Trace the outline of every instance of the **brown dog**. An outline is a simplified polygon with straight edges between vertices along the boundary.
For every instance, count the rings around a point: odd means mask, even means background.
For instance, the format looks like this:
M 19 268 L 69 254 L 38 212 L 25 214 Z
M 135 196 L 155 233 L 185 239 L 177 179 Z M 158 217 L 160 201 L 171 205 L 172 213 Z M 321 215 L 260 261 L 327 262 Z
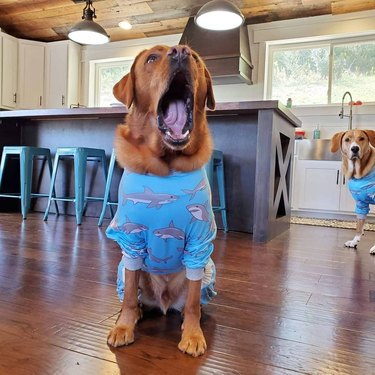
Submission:
M 363 130 L 356 129 L 337 133 L 331 138 L 331 151 L 335 152 L 341 149 L 343 164 L 342 163 L 343 172 L 349 181 L 348 186 L 356 203 L 357 223 L 356 235 L 352 240 L 345 243 L 346 247 L 356 248 L 364 232 L 364 225 L 367 214 L 369 211 L 369 204 L 375 204 L 375 147 L 375 131 L 371 130 Z M 375 245 L 370 250 L 370 254 L 375 254 Z
M 124 184 L 133 179 L 128 175 L 164 177 L 158 180 L 159 187 L 175 172 L 185 175 L 201 170 L 209 160 L 212 152 L 212 142 L 206 119 L 206 104 L 211 110 L 215 107 L 211 78 L 201 58 L 187 46 L 179 45 L 174 47 L 156 46 L 139 54 L 136 58 L 130 72 L 116 84 L 113 91 L 116 98 L 130 108 L 125 124 L 118 126 L 115 138 L 116 157 L 120 165 L 125 168 L 123 179 Z M 184 317 L 181 340 L 178 346 L 180 350 L 195 357 L 204 353 L 206 349 L 206 342 L 200 326 L 200 308 L 203 273 L 196 277 L 197 270 L 184 269 L 177 272 L 158 274 L 162 266 L 175 256 L 175 253 L 163 253 L 163 257 L 155 255 L 155 248 L 147 243 L 142 250 L 137 244 L 145 240 L 143 234 L 149 225 L 135 224 L 126 216 L 126 220 L 119 224 L 119 210 L 107 231 L 108 236 L 120 243 L 123 239 L 120 228 L 129 236 L 138 236 L 139 242 L 126 247 L 132 255 L 127 257 L 125 261 L 132 263 L 124 267 L 124 298 L 121 312 L 114 328 L 109 332 L 108 343 L 113 346 L 128 345 L 134 341 L 134 331 L 137 322 L 141 317 L 137 290 L 141 290 L 141 303 L 153 307 L 157 306 L 165 313 L 170 308 L 183 309 Z M 142 206 L 148 208 L 147 221 L 152 216 L 158 221 L 164 208 L 172 206 L 171 202 L 182 197 L 178 195 L 157 194 L 149 188 L 137 185 L 142 189 L 136 194 L 119 192 L 119 209 L 126 204 L 126 213 L 135 211 Z M 207 205 L 185 205 L 185 213 L 190 214 L 188 221 L 196 225 L 202 223 L 210 225 L 207 236 L 200 234 L 199 247 L 204 244 L 203 252 L 211 248 L 216 229 L 210 204 L 207 200 Z M 182 230 L 176 227 L 176 220 L 184 215 L 180 211 L 166 227 L 152 231 L 166 249 L 172 241 L 180 241 L 187 237 L 187 229 Z M 184 190 L 190 199 L 203 191 L 209 191 L 208 181 L 204 177 L 193 190 Z M 191 249 L 185 244 L 178 248 L 182 258 L 189 256 Z M 134 266 L 133 252 L 145 258 L 143 265 Z M 147 261 L 155 263 L 154 272 L 146 272 L 142 269 Z M 190 270 L 194 277 L 187 277 Z M 203 268 L 206 273 L 207 263 Z M 117 232 L 111 237 L 113 230 Z
M 212 152 L 212 143 L 206 120 L 205 105 L 214 110 L 215 104 L 212 87 L 211 77 L 202 60 L 197 54 L 186 46 L 177 46 L 170 48 L 163 46 L 157 46 L 149 50 L 144 51 L 137 56 L 129 74 L 114 86 L 114 96 L 129 107 L 133 104 L 131 113 L 127 116 L 126 124 L 118 127 L 115 140 L 116 154 L 119 163 L 138 173 L 151 173 L 163 176 L 168 175 L 173 170 L 188 172 L 201 167 L 209 160 Z M 164 116 L 163 111 L 173 96 L 181 96 L 187 107 L 187 116 L 186 129 L 170 128 L 162 121 Z M 181 64 L 187 66 L 185 71 L 175 72 Z

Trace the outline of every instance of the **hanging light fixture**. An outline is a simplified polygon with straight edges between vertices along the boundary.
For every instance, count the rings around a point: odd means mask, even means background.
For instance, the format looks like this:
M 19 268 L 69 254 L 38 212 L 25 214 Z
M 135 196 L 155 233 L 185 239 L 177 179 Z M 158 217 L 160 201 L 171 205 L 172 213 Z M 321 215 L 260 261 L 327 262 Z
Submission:
M 240 26 L 244 23 L 244 17 L 239 8 L 235 5 L 229 1 L 223 0 L 212 0 L 201 7 L 196 16 L 195 17 L 195 23 L 199 26 L 206 29 L 220 31 L 224 30 L 228 30 L 236 28 Z
M 109 42 L 109 36 L 103 28 L 97 23 L 93 21 L 93 18 L 96 18 L 95 9 L 92 4 L 92 0 L 86 0 L 86 5 L 83 10 L 82 21 L 73 26 L 69 32 L 68 37 L 72 40 L 80 44 L 91 45 L 103 44 Z

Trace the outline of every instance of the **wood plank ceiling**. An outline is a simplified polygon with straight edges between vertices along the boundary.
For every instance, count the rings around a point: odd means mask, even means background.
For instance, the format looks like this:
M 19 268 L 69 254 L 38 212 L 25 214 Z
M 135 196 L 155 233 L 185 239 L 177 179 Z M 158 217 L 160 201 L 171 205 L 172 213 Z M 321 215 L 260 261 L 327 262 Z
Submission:
M 207 0 L 94 0 L 93 4 L 96 9 L 97 15 L 96 21 L 103 26 L 111 37 L 111 41 L 123 40 L 181 33 L 186 25 L 189 16 L 195 15 L 198 10 Z M 20 38 L 47 42 L 67 39 L 67 32 L 74 24 L 80 21 L 85 1 L 75 0 L 0 0 L 0 28 L 7 33 Z M 332 15 L 375 9 L 375 0 L 233 0 L 241 9 L 246 18 L 246 22 L 250 24 L 305 17 L 332 14 Z M 128 31 L 118 28 L 118 23 L 124 19 L 128 20 L 134 27 Z

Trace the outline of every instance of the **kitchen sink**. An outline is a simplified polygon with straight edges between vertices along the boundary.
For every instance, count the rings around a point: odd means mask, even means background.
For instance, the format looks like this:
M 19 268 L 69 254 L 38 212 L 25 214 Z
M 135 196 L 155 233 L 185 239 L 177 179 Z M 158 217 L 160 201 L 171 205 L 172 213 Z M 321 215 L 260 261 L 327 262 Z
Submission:
M 296 152 L 299 160 L 309 160 L 340 161 L 342 160 L 340 150 L 333 154 L 330 150 L 330 139 L 312 139 L 314 140 L 306 139 L 301 140 L 296 140 Z

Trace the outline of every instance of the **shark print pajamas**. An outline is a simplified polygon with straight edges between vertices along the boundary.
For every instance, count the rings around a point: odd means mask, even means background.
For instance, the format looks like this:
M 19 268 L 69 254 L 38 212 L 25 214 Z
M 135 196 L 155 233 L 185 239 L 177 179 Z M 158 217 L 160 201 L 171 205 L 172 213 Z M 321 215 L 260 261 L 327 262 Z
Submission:
M 118 209 L 115 216 L 106 231 L 107 237 L 117 242 L 122 250 L 123 256 L 118 268 L 117 292 L 121 301 L 124 296 L 124 279 L 125 269 L 134 270 L 141 270 L 155 274 L 168 274 L 178 272 L 185 269 L 187 280 L 202 280 L 201 303 L 205 304 L 217 294 L 214 289 L 216 272 L 214 264 L 210 256 L 213 250 L 213 241 L 216 236 L 216 226 L 211 203 L 211 191 L 204 167 L 203 168 L 188 173 L 174 172 L 166 177 L 138 174 L 124 170 L 119 189 Z
M 375 204 L 375 168 L 370 173 L 360 179 L 352 178 L 348 181 L 348 186 L 353 198 L 356 202 L 356 206 L 355 210 L 358 219 L 365 219 L 370 210 L 369 204 Z

